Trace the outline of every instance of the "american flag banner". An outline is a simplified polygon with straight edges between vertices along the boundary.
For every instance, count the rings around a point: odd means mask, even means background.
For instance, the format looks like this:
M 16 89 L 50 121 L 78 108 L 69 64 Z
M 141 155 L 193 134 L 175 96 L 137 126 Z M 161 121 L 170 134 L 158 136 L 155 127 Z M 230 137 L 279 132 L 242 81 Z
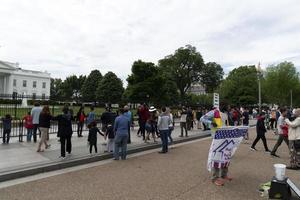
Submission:
M 240 144 L 248 130 L 249 127 L 245 126 L 239 126 L 237 127 L 225 127 L 217 129 L 213 137 L 213 140 L 210 149 L 208 157 L 208 162 L 207 167 L 210 172 L 212 167 L 217 168 L 225 167 L 229 165 L 230 161 L 236 150 Z

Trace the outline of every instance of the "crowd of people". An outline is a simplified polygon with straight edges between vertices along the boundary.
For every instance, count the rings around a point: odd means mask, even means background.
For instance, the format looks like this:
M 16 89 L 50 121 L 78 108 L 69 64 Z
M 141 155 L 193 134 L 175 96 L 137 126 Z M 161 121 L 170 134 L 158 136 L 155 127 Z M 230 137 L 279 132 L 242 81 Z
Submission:
M 175 126 L 175 117 L 180 124 L 180 133 L 179 137 L 189 137 L 189 131 L 193 129 L 198 129 L 209 130 L 219 126 L 207 119 L 218 119 L 222 121 L 222 126 L 248 126 L 250 118 L 257 119 L 256 128 L 257 136 L 251 146 L 251 150 L 256 151 L 256 145 L 261 139 L 264 145 L 265 151 L 275 157 L 279 157 L 276 152 L 283 141 L 286 143 L 291 153 L 291 160 L 289 169 L 299 169 L 300 165 L 300 149 L 299 145 L 300 137 L 300 109 L 291 110 L 283 107 L 281 108 L 264 109 L 259 113 L 254 109 L 232 107 L 222 108 L 217 116 L 213 108 L 213 112 L 203 108 L 192 109 L 191 107 L 183 107 L 173 113 L 169 107 L 162 107 L 160 111 L 153 106 L 149 106 L 146 104 L 141 104 L 138 108 L 136 113 L 138 126 L 137 136 L 142 138 L 145 143 L 149 143 L 152 139 L 155 144 L 160 137 L 162 144 L 162 148 L 160 153 L 167 153 L 169 145 L 173 143 L 172 133 Z M 87 115 L 83 106 L 74 116 L 73 110 L 66 105 L 62 108 L 62 113 L 56 116 L 51 115 L 48 105 L 42 107 L 36 102 L 34 106 L 23 119 L 25 127 L 27 131 L 27 141 L 30 142 L 33 137 L 33 142 L 37 143 L 37 134 L 41 137 L 38 143 L 37 152 L 43 152 L 52 146 L 48 143 L 49 137 L 49 129 L 51 125 L 51 121 L 57 121 L 58 130 L 57 136 L 61 145 L 61 153 L 60 157 L 64 159 L 66 154 L 70 155 L 72 151 L 72 139 L 73 132 L 72 121 L 76 121 L 77 125 L 77 137 L 83 137 L 83 128 L 85 125 L 88 129 L 88 141 L 90 154 L 98 152 L 97 145 L 97 134 L 101 135 L 107 142 L 107 147 L 105 152 L 114 153 L 114 160 L 126 159 L 127 144 L 131 143 L 131 130 L 134 126 L 134 116 L 127 105 L 115 112 L 108 106 L 99 119 L 97 119 L 94 107 L 92 105 Z M 6 115 L 2 120 L 3 128 L 3 144 L 9 143 L 12 124 L 12 119 L 10 115 Z M 276 145 L 270 150 L 268 147 L 265 135 L 268 129 L 272 131 L 278 138 Z M 97 127 L 99 120 L 101 123 L 101 130 Z M 248 140 L 249 136 L 245 135 L 245 140 Z

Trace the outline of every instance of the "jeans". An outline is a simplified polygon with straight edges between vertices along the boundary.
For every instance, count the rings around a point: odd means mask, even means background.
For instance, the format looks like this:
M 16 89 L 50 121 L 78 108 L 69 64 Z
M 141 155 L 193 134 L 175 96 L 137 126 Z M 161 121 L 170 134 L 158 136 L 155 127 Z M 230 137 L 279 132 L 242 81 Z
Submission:
M 8 145 L 10 138 L 11 129 L 4 129 L 3 132 L 3 143 L 7 143 Z
M 38 129 L 39 124 L 33 124 L 33 139 L 35 143 L 37 140 L 37 130 L 39 130 L 39 133 L 41 136 L 40 132 L 39 127 Z
M 275 154 L 278 148 L 282 143 L 284 141 L 287 145 L 289 148 L 289 144 L 288 137 L 285 137 L 281 134 L 280 133 L 277 141 L 272 151 L 271 150 L 271 154 Z
M 29 128 L 27 130 L 27 141 L 30 142 L 32 137 L 33 129 Z
M 188 136 L 187 127 L 187 123 L 185 122 L 180 122 L 181 132 L 181 136 L 183 136 L 183 129 L 185 129 L 185 135 Z
M 120 148 L 121 150 L 121 159 L 124 160 L 126 159 L 127 151 L 127 147 L 128 135 L 116 135 L 115 140 L 114 157 L 117 160 L 119 160 L 120 154 Z
M 65 157 L 66 150 L 69 153 L 71 153 L 72 146 L 71 141 L 71 135 L 69 136 L 62 136 L 60 137 L 61 147 L 61 157 Z
M 173 139 L 171 135 L 173 130 L 173 128 L 169 128 L 168 137 L 169 141 L 170 139 L 170 144 L 174 143 L 173 142 Z
M 82 136 L 82 132 L 84 123 L 82 122 L 78 122 L 77 131 L 78 137 L 81 137 Z
M 168 135 L 170 131 L 168 130 L 160 130 L 160 136 L 162 143 L 162 152 L 168 152 Z

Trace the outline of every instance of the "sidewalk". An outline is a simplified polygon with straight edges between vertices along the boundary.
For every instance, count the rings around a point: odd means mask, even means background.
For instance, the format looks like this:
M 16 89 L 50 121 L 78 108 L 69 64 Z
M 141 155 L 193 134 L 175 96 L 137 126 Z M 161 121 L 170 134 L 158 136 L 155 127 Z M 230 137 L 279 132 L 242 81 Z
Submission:
M 0 144 L 0 155 L 1 159 L 0 164 L 0 175 L 14 171 L 18 171 L 34 167 L 45 166 L 51 164 L 59 163 L 86 158 L 90 158 L 89 149 L 87 142 L 87 132 L 83 132 L 83 137 L 78 138 L 76 133 L 73 134 L 72 141 L 72 154 L 63 161 L 59 158 L 60 154 L 60 144 L 55 134 L 50 134 L 49 144 L 51 144 L 51 148 L 46 150 L 41 153 L 36 153 L 38 143 L 28 142 L 18 142 L 18 138 L 11 138 L 10 144 Z M 159 142 L 155 143 L 152 140 L 147 144 L 143 142 L 142 137 L 137 137 L 137 127 L 135 130 L 131 131 L 131 144 L 128 145 L 128 149 L 135 149 L 148 146 L 160 144 L 160 138 L 155 139 Z M 98 152 L 97 156 L 106 155 L 111 155 L 103 152 L 106 150 L 106 145 L 104 145 L 106 142 L 102 136 L 98 134 Z M 198 138 L 199 136 L 203 137 L 204 136 L 209 135 L 209 131 L 204 132 L 201 130 L 195 129 L 189 132 L 189 139 Z M 179 138 L 180 132 L 180 128 L 176 127 L 172 134 L 173 139 L 176 141 L 184 140 L 187 138 Z
M 260 197 L 258 190 L 260 184 L 270 181 L 272 177 L 275 173 L 273 167 L 273 163 L 280 163 L 287 164 L 289 159 L 288 149 L 284 142 L 277 152 L 282 158 L 274 158 L 263 152 L 263 146 L 261 140 L 257 145 L 258 152 L 253 152 L 249 148 L 255 136 L 255 128 L 250 128 L 250 140 L 248 144 L 242 143 L 233 158 L 229 170 L 229 175 L 235 178 L 230 182 L 226 182 L 225 186 L 221 187 L 217 187 L 211 182 L 209 173 L 206 168 L 207 164 L 207 156 L 211 142 L 210 138 L 177 145 L 170 149 L 168 154 L 158 154 L 156 150 L 132 157 L 125 161 L 104 161 L 95 163 L 80 170 L 55 174 L 40 179 L 11 186 L 6 188 L 0 189 L 0 200 L 55 200 L 59 199 L 70 200 L 96 200 L 100 199 L 111 200 L 116 200 L 120 199 L 125 200 L 259 200 L 268 199 Z M 287 170 L 286 175 L 299 187 L 300 185 L 300 171 Z M 270 130 L 267 134 L 268 141 L 268 145 L 271 149 L 276 141 L 276 137 Z

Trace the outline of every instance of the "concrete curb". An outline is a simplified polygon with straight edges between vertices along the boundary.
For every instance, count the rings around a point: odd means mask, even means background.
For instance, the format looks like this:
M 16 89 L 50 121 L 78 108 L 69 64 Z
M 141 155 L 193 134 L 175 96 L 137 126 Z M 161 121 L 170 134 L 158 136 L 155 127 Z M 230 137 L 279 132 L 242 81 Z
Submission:
M 76 166 L 95 162 L 113 158 L 113 155 L 110 153 L 103 153 L 105 154 L 98 155 L 91 157 L 88 155 L 76 158 L 69 160 L 58 161 L 56 162 L 38 165 L 37 166 L 29 167 L 22 169 L 14 170 L 6 172 L 0 173 L 0 182 L 2 182 L 15 179 L 39 174 L 67 168 Z M 130 149 L 128 149 L 127 153 L 132 154 L 144 151 L 155 149 L 161 147 L 161 146 L 160 142 L 156 144 L 151 144 L 143 146 L 134 147 Z M 176 144 L 182 143 L 186 142 L 203 138 L 210 137 L 211 133 L 206 133 L 202 135 L 191 136 L 186 138 L 177 139 L 172 143 Z

